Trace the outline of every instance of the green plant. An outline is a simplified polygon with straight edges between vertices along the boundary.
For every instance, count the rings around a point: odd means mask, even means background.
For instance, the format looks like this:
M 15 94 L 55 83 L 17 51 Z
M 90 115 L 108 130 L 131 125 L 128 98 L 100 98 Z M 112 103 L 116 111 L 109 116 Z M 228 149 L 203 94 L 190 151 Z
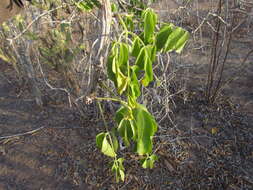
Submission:
M 139 102 L 139 98 L 141 95 L 141 86 L 147 87 L 154 79 L 153 72 L 153 64 L 156 60 L 156 54 L 175 51 L 180 54 L 189 37 L 189 33 L 181 28 L 177 27 L 172 24 L 163 23 L 161 28 L 159 26 L 157 16 L 152 9 L 145 9 L 145 4 L 138 0 L 132 0 L 130 6 L 134 8 L 128 12 L 128 7 L 127 14 L 123 13 L 115 12 L 116 17 L 120 24 L 122 32 L 115 41 L 111 43 L 110 52 L 107 62 L 107 73 L 108 77 L 114 84 L 117 94 L 112 97 L 96 97 L 104 123 L 106 127 L 106 131 L 98 134 L 96 137 L 96 143 L 101 152 L 107 156 L 113 158 L 112 169 L 116 176 L 116 181 L 124 180 L 125 176 L 124 159 L 119 150 L 119 137 L 122 139 L 125 146 L 134 150 L 140 157 L 140 162 L 143 168 L 153 168 L 155 162 L 158 158 L 153 151 L 153 137 L 159 128 L 153 116 L 144 105 Z M 48 32 L 46 39 L 30 32 L 25 33 L 26 37 L 35 40 L 40 40 L 41 47 L 39 48 L 40 58 L 43 62 L 55 67 L 63 66 L 64 71 L 70 65 L 76 54 L 83 49 L 79 46 L 68 48 L 72 42 L 71 36 L 71 24 L 67 22 L 62 22 Z M 109 100 L 120 102 L 121 107 L 116 111 L 114 121 L 116 127 L 112 127 L 107 126 L 100 101 Z M 81 10 L 89 11 L 95 7 L 99 7 L 96 0 L 86 0 L 72 3 Z M 48 10 L 53 1 L 51 0 L 47 3 L 43 4 L 41 8 Z M 57 14 L 52 17 L 56 18 Z
M 116 112 L 114 119 L 116 126 L 111 129 L 107 126 L 105 119 L 104 120 L 106 127 L 106 132 L 99 133 L 96 138 L 96 143 L 101 152 L 107 156 L 113 158 L 112 171 L 115 173 L 117 182 L 121 179 L 123 182 L 125 177 L 123 164 L 124 158 L 119 158 L 118 147 L 118 136 L 122 139 L 126 147 L 133 147 L 133 150 L 140 156 L 140 160 L 143 168 L 154 168 L 154 163 L 158 158 L 153 152 L 153 138 L 158 128 L 155 119 L 143 104 L 137 102 L 141 94 L 141 85 L 146 87 L 154 80 L 152 64 L 156 61 L 156 54 L 161 53 L 175 51 L 180 54 L 189 37 L 189 33 L 183 29 L 172 24 L 164 23 L 158 31 L 158 24 L 157 16 L 153 10 L 149 8 L 142 11 L 141 17 L 125 15 L 124 16 L 118 15 L 119 21 L 123 29 L 117 40 L 112 43 L 107 63 L 107 74 L 109 79 L 113 82 L 118 94 L 119 95 L 111 98 L 101 98 L 97 97 L 97 100 L 110 100 L 119 102 L 121 106 Z M 103 111 L 99 102 L 98 103 L 103 117 Z

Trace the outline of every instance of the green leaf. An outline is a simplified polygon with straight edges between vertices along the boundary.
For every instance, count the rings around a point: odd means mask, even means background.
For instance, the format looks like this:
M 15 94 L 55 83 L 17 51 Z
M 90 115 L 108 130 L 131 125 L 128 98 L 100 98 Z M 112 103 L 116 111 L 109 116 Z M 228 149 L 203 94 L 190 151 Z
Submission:
M 152 80 L 153 82 L 153 73 L 152 62 L 148 56 L 145 56 L 145 60 L 144 64 L 145 62 L 144 69 L 145 73 L 144 77 L 142 81 L 142 83 L 144 86 L 148 86 L 148 85 Z
M 123 121 L 122 119 L 118 127 L 118 131 L 121 137 L 122 137 L 124 142 L 127 147 L 130 145 L 130 142 L 129 142 L 133 135 L 132 129 L 131 126 L 130 121 L 128 120 L 123 119 Z
M 128 14 L 126 15 L 125 16 L 123 20 L 124 20 L 125 25 L 129 31 L 133 31 L 134 29 L 133 15 L 134 16 L 133 14 Z
M 150 168 L 150 160 L 149 159 L 145 159 L 141 161 L 142 163 L 142 167 L 145 169 Z
M 144 39 L 145 43 L 150 43 L 152 41 L 155 29 L 155 26 L 157 21 L 157 17 L 155 13 L 151 9 L 147 9 L 144 13 Z
M 128 68 L 128 48 L 127 44 L 121 43 L 122 44 L 116 43 L 112 44 L 111 53 L 107 61 L 107 72 L 109 77 L 114 83 L 116 87 L 119 94 L 121 95 L 126 89 L 130 79 L 126 76 L 128 71 L 127 66 Z
M 119 164 L 119 168 L 123 170 L 124 170 L 124 168 L 123 164 L 124 158 L 118 158 L 118 160 L 117 160 Z
M 113 71 L 113 65 L 114 63 L 112 62 L 115 62 L 114 57 L 115 59 L 114 55 L 110 55 L 109 57 L 108 55 L 107 64 L 107 72 L 108 78 L 114 82 L 115 86 L 117 86 L 116 76 L 114 72 Z
M 135 62 L 135 65 L 139 67 L 138 68 L 139 70 L 143 70 L 144 68 L 144 64 L 146 53 L 145 47 L 144 47 L 142 48 L 141 48 L 140 52 Z M 137 72 L 139 71 L 137 70 L 136 70 Z
M 104 154 L 110 157 L 115 157 L 116 155 L 116 154 L 113 148 L 110 144 L 107 139 L 107 136 L 110 134 L 106 133 L 101 133 L 97 135 L 96 138 L 96 143 L 98 147 L 101 151 Z
M 115 119 L 118 125 L 120 124 L 120 122 L 125 118 L 126 120 L 129 115 L 129 111 L 127 107 L 122 106 L 116 111 L 115 118 Z
M 181 53 L 181 51 L 182 51 L 190 36 L 189 32 L 185 31 L 184 35 L 179 39 L 175 46 L 175 50 L 177 53 Z
M 157 49 L 157 47 L 155 46 L 151 46 L 150 49 L 151 49 L 150 54 L 150 58 L 153 63 L 156 59 Z
M 95 7 L 100 7 L 101 5 L 99 1 L 97 0 L 84 0 L 82 1 L 77 2 L 79 3 L 75 3 L 75 4 L 79 10 L 86 12 L 84 11 L 90 11 Z
M 114 3 L 112 3 L 111 6 L 111 11 L 114 12 L 118 12 L 118 6 Z
M 127 66 L 127 63 L 129 58 L 129 54 L 128 45 L 124 43 L 120 43 L 119 58 L 119 66 L 122 67 L 120 66 L 125 65 Z
M 99 133 L 96 137 L 96 144 L 99 149 L 102 149 L 103 139 L 104 139 L 106 134 L 102 132 L 103 133 Z
M 153 136 L 157 130 L 157 125 L 152 115 L 147 111 L 145 107 L 139 104 L 138 107 L 133 110 L 134 121 L 135 121 L 137 128 L 138 132 L 137 147 L 137 152 L 139 155 L 143 155 L 151 152 L 153 144 L 152 141 Z
M 111 168 L 113 172 L 114 172 L 116 177 L 116 180 L 117 184 L 120 180 L 124 181 L 125 177 L 124 169 L 125 171 L 123 164 L 124 159 L 122 158 L 120 158 L 116 160 L 113 162 L 112 168 Z
M 115 157 L 116 155 L 116 154 L 112 147 L 109 143 L 106 137 L 105 137 L 103 141 L 101 151 L 106 155 L 110 157 Z
M 117 111 L 115 115 L 115 119 L 118 125 L 120 125 L 123 120 L 128 120 L 130 124 L 131 130 L 129 131 L 132 131 L 127 133 L 129 134 L 133 134 L 129 136 L 132 137 L 133 140 L 137 140 L 137 127 L 134 120 L 132 119 L 134 119 L 132 115 L 131 115 L 127 107 L 121 106 L 123 107 L 120 107 Z M 121 131 L 123 129 L 122 127 Z M 128 123 L 127 124 L 128 126 Z
M 172 24 L 167 25 L 163 26 L 157 34 L 156 39 L 156 46 L 158 51 L 159 51 L 163 48 L 164 48 L 165 45 L 168 39 L 170 34 L 174 31 L 173 30 L 174 25 Z
M 150 169 L 154 168 L 154 165 L 155 161 L 159 160 L 158 159 L 158 157 L 154 154 L 153 154 L 149 157 L 150 161 Z
M 178 47 L 179 49 L 182 45 L 182 42 L 180 41 L 181 37 L 183 41 L 185 40 L 187 36 L 185 36 L 185 32 L 186 33 L 188 32 L 183 29 L 179 27 L 177 27 L 170 35 L 167 41 L 166 42 L 164 49 L 165 49 L 165 52 L 170 52 L 178 49 L 175 49 Z M 178 43 L 180 44 L 177 44 Z
M 152 169 L 154 166 L 154 162 L 158 160 L 158 157 L 154 154 L 150 155 L 152 156 L 147 156 L 147 157 L 141 160 L 142 166 L 143 168 L 148 169 L 146 168 Z
M 121 180 L 124 181 L 125 177 L 125 175 L 124 170 L 119 169 L 119 172 Z
M 128 82 L 129 82 L 129 78 L 124 75 L 124 73 L 123 75 L 119 69 L 117 73 L 116 72 L 117 87 L 118 92 L 120 95 L 126 90 Z
M 113 144 L 113 148 L 115 152 L 117 152 L 119 145 L 118 140 L 116 136 L 116 130 L 117 129 L 113 128 L 110 134 L 111 134 L 111 136 Z
M 139 54 L 142 47 L 142 43 L 140 42 L 142 42 L 140 38 L 138 37 L 136 37 L 133 42 L 131 54 L 133 55 L 131 56 L 138 57 Z
M 137 141 L 138 136 L 137 131 L 138 133 L 138 129 L 136 124 L 134 120 L 130 120 L 130 123 L 133 135 L 132 138 L 132 140 Z
M 135 71 L 136 75 L 139 75 L 139 72 L 142 70 L 146 71 L 145 72 L 144 79 L 143 77 L 142 83 L 145 87 L 146 86 L 150 83 L 149 82 L 153 81 L 153 71 L 152 64 L 156 57 L 156 47 L 149 45 L 147 45 L 142 48 L 136 60 L 134 67 L 131 68 Z
M 136 75 L 140 74 L 139 73 L 139 71 L 144 70 L 145 74 L 143 79 L 142 82 L 143 85 L 146 86 L 152 81 L 153 81 L 153 71 L 152 64 L 156 57 L 156 47 L 154 46 L 148 45 L 142 48 L 140 53 L 135 63 L 135 66 L 138 66 L 132 69 L 135 70 Z
M 134 70 L 132 68 L 131 77 L 130 90 L 130 94 L 132 98 L 136 100 L 141 94 L 140 87 L 138 79 Z

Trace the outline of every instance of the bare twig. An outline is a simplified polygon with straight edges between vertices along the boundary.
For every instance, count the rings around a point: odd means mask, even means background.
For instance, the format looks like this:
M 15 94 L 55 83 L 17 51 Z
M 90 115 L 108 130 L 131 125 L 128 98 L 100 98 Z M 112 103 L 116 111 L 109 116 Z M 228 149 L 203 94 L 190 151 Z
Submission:
M 14 138 L 24 136 L 33 134 L 47 127 L 43 126 L 41 127 L 40 127 L 36 129 L 22 133 L 20 133 L 12 135 L 4 136 L 0 137 L 0 140 Z

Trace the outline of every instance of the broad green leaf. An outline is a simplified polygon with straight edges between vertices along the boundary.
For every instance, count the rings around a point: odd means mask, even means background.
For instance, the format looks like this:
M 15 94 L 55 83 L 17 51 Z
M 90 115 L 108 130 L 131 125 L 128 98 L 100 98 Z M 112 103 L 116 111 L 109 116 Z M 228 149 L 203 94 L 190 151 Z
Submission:
M 121 43 L 120 45 L 116 43 L 115 42 L 112 46 L 111 53 L 107 61 L 107 72 L 109 77 L 114 83 L 117 88 L 117 90 L 120 95 L 125 91 L 129 82 L 129 78 L 126 76 L 128 71 L 127 67 L 128 61 L 128 48 L 126 44 Z
M 158 47 L 154 46 L 152 48 L 151 46 L 151 50 L 150 54 L 151 52 L 150 57 L 151 61 L 154 62 L 156 60 L 157 48 Z
M 156 50 L 157 50 L 156 46 L 151 45 L 147 45 L 146 47 L 145 45 L 145 50 L 148 56 L 152 62 L 154 62 L 156 58 Z
M 125 175 L 124 170 L 119 169 L 119 172 L 121 180 L 124 181 L 125 177 Z
M 154 154 L 153 153 L 150 157 L 151 160 L 157 161 L 158 160 L 158 156 Z
M 113 80 L 114 75 L 113 77 L 114 73 L 115 75 L 115 70 L 113 70 L 113 62 L 115 58 L 117 52 L 114 51 L 116 51 L 115 44 L 116 43 L 112 43 L 112 47 L 111 48 L 110 53 L 107 60 L 107 72 L 109 79 Z
M 118 125 L 120 125 L 123 120 L 128 120 L 130 124 L 131 129 L 130 131 L 131 133 L 128 132 L 128 134 L 132 134 L 131 136 L 133 140 L 137 140 L 137 127 L 134 120 L 133 120 L 132 116 L 129 111 L 127 107 L 122 106 L 122 107 L 118 109 L 115 115 L 115 119 Z
M 152 154 L 152 155 L 145 158 L 141 160 L 142 166 L 143 168 L 148 169 L 146 168 L 152 169 L 154 166 L 154 162 L 158 160 L 158 157 L 154 154 Z
M 144 64 L 145 62 L 144 68 L 145 74 L 143 80 L 142 78 L 142 83 L 144 86 L 148 86 L 148 85 L 152 80 L 153 82 L 153 73 L 152 62 L 148 56 L 145 57 L 145 61 Z
M 179 27 L 177 27 L 170 35 L 167 41 L 166 40 L 165 48 L 164 46 L 165 52 L 169 51 L 168 52 L 176 50 L 176 47 L 178 42 L 184 35 L 186 31 L 183 29 Z
M 115 115 L 115 119 L 118 125 L 120 124 L 120 122 L 125 118 L 126 120 L 129 115 L 129 111 L 128 108 L 127 108 L 123 106 L 121 106 L 117 111 Z
M 128 14 L 124 17 L 124 21 L 125 25 L 129 31 L 133 31 L 134 29 L 133 15 L 134 16 L 133 14 Z
M 118 92 L 120 95 L 126 90 L 128 82 L 129 82 L 129 78 L 127 77 L 118 69 L 118 72 L 116 73 L 117 87 Z
M 85 0 L 81 1 L 77 2 L 79 3 L 75 3 L 75 4 L 80 10 L 85 12 L 86 11 L 90 11 L 95 7 L 100 7 L 101 5 L 99 1 L 97 0 Z
M 124 170 L 124 168 L 123 164 L 124 158 L 118 158 L 118 161 L 117 159 L 119 166 L 119 168 L 122 170 Z
M 101 152 L 106 155 L 110 157 L 115 157 L 116 155 L 116 154 L 113 148 L 110 144 L 107 139 L 108 133 L 101 133 L 97 135 L 96 138 L 96 143 L 98 147 L 99 149 L 100 147 Z
M 159 160 L 158 159 L 158 157 L 154 154 L 153 154 L 149 157 L 150 161 L 150 166 L 149 164 L 150 168 L 151 170 L 154 166 L 155 161 Z
M 123 139 L 124 142 L 126 146 L 129 146 L 130 144 L 130 142 L 129 142 L 133 135 L 132 129 L 131 126 L 130 121 L 128 120 L 123 119 L 123 121 L 122 119 L 118 127 L 118 131 L 120 135 Z
M 144 39 L 145 43 L 150 43 L 152 41 L 155 29 L 155 26 L 157 21 L 157 17 L 155 13 L 151 9 L 147 9 L 144 13 Z
M 116 160 L 113 162 L 112 168 L 111 168 L 114 173 L 115 173 L 116 180 L 117 184 L 120 180 L 124 181 L 125 177 L 124 169 L 125 171 L 123 164 L 124 159 L 122 158 L 120 158 Z
M 137 152 L 139 155 L 143 155 L 151 152 L 152 150 L 152 138 L 154 134 L 157 130 L 157 125 L 152 115 L 148 112 L 144 106 L 140 105 L 138 107 L 133 110 L 134 121 L 135 121 L 137 128 L 138 132 L 137 147 Z
M 99 133 L 96 137 L 96 144 L 99 149 L 103 148 L 102 147 L 104 137 L 105 139 L 106 134 L 104 133 Z
M 155 60 L 156 52 L 156 47 L 152 47 L 151 45 L 146 45 L 148 46 L 143 47 L 143 61 L 141 62 L 137 62 L 136 64 L 140 69 L 144 70 L 145 74 L 143 80 L 142 78 L 142 83 L 145 87 L 146 86 L 150 83 L 149 82 L 153 81 L 153 75 L 152 60 Z
M 132 68 L 131 76 L 130 91 L 130 93 L 132 98 L 137 99 L 141 94 L 139 83 L 138 79 L 134 70 Z
M 156 47 L 153 47 L 150 45 L 143 47 L 140 52 L 137 58 L 134 66 L 136 67 L 132 68 L 135 72 L 137 76 L 139 75 L 139 71 L 144 70 L 145 72 L 144 80 L 142 81 L 144 86 L 147 86 L 149 82 L 153 81 L 153 73 L 152 62 L 155 60 L 156 56 Z
M 142 167 L 145 169 L 150 168 L 150 160 L 148 159 L 144 159 L 142 162 Z
M 129 94 L 128 99 L 128 105 L 132 108 L 136 107 L 136 106 L 138 103 L 136 98 L 134 96 L 133 98 L 131 94 Z M 130 91 L 130 93 L 131 93 L 131 92 Z
M 156 37 L 156 46 L 158 51 L 160 51 L 165 45 L 168 39 L 170 34 L 172 33 L 174 25 L 172 24 L 168 24 L 170 25 L 166 25 L 161 28 Z
M 85 3 L 86 2 L 81 1 L 77 3 L 74 4 L 78 7 L 76 8 L 79 8 L 79 10 L 83 11 L 86 12 L 84 11 L 89 11 L 93 8 Z
M 107 64 L 107 72 L 108 78 L 114 82 L 115 86 L 117 86 L 116 76 L 114 70 L 113 72 L 113 67 L 114 57 L 115 59 L 114 55 L 110 55 L 109 57 L 108 55 Z
M 106 137 L 108 136 L 106 136 L 103 141 L 101 150 L 102 152 L 103 153 L 108 156 L 111 157 L 115 157 L 116 155 L 116 154 L 112 147 L 109 143 Z
M 115 77 L 116 75 L 116 74 L 118 70 L 119 66 L 118 65 L 119 60 L 118 62 L 118 56 L 115 55 L 112 61 L 112 72 L 115 73 Z
M 175 46 L 175 50 L 177 53 L 181 53 L 181 51 L 182 51 L 190 36 L 189 32 L 185 31 L 184 35 L 179 39 Z
M 120 43 L 119 58 L 119 66 L 121 67 L 122 65 L 126 65 L 128 61 L 129 57 L 129 54 L 128 45 L 124 43 Z
M 136 37 L 133 42 L 131 54 L 133 55 L 131 56 L 138 57 L 139 54 L 142 47 L 141 39 L 138 37 Z
M 111 11 L 114 12 L 118 12 L 118 6 L 114 3 L 112 3 L 111 6 Z
M 111 167 L 112 172 L 116 173 L 115 174 L 117 184 L 119 181 L 119 168 L 117 160 L 116 159 L 113 163 L 112 168 Z
M 134 120 L 130 120 L 130 123 L 133 135 L 132 138 L 132 140 L 137 141 L 138 136 L 137 131 L 138 133 L 138 129 L 136 124 Z
M 139 75 L 141 70 L 139 66 L 137 65 L 133 65 L 131 68 L 134 73 L 135 71 L 135 75 L 137 76 L 137 79 Z
M 139 70 L 143 70 L 144 68 L 144 64 L 146 53 L 145 47 L 144 47 L 142 48 L 141 48 L 140 52 L 135 62 L 135 65 L 139 67 L 138 68 Z
M 113 128 L 110 134 L 111 134 L 111 135 L 113 146 L 114 151 L 117 152 L 119 145 L 118 140 L 116 136 L 116 130 L 117 129 Z

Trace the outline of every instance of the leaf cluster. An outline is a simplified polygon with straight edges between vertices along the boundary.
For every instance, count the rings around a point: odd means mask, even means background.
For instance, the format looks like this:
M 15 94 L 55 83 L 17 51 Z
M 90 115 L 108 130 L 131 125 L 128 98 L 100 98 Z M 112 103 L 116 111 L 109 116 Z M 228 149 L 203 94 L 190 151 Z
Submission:
M 119 179 L 124 180 L 124 175 L 123 158 L 117 158 L 118 154 L 118 135 L 123 141 L 125 146 L 130 148 L 133 143 L 134 150 L 140 157 L 140 161 L 143 168 L 154 168 L 154 163 L 158 158 L 153 152 L 153 138 L 158 129 L 158 125 L 154 118 L 144 105 L 137 102 L 141 94 L 141 86 L 147 87 L 154 79 L 153 74 L 153 64 L 156 60 L 156 54 L 161 53 L 170 52 L 174 51 L 180 53 L 185 45 L 189 37 L 189 33 L 183 29 L 172 24 L 165 23 L 160 29 L 157 29 L 158 23 L 158 18 L 156 13 L 152 9 L 148 8 L 142 11 L 141 17 L 132 15 L 119 16 L 119 20 L 123 30 L 120 36 L 112 43 L 107 62 L 107 74 L 109 79 L 113 82 L 118 94 L 122 98 L 118 100 L 122 105 L 117 111 L 115 115 L 115 126 L 111 131 L 103 132 L 97 135 L 96 141 L 98 147 L 102 153 L 115 159 L 111 170 L 115 172 L 117 182 Z

